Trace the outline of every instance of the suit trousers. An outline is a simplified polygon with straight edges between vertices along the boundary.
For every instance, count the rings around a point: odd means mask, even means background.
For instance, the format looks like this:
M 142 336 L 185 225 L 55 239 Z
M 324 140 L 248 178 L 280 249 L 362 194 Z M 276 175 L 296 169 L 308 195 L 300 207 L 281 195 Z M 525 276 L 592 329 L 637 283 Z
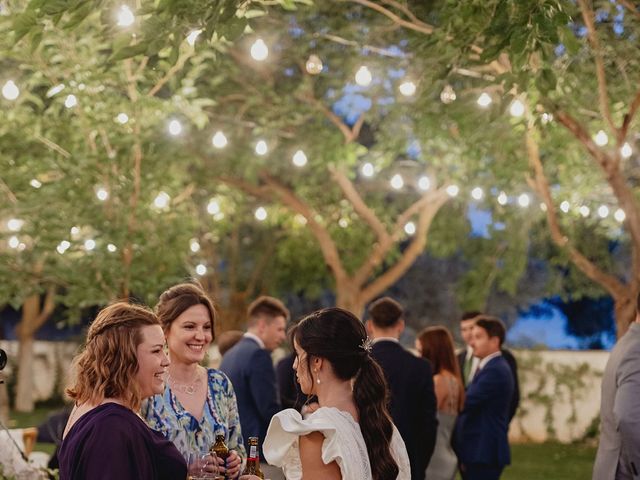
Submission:
M 461 470 L 462 480 L 498 480 L 504 468 L 503 466 L 499 466 L 486 464 L 478 464 L 473 463 L 464 465 L 464 471 Z

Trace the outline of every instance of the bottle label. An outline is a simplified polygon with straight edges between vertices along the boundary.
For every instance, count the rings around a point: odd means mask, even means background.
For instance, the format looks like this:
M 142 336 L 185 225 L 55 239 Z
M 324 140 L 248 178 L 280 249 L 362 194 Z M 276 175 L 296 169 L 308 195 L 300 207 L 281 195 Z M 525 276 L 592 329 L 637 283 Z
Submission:
M 250 448 L 249 458 L 254 459 L 256 459 L 258 455 L 257 450 L 257 446 L 253 445 L 251 445 Z

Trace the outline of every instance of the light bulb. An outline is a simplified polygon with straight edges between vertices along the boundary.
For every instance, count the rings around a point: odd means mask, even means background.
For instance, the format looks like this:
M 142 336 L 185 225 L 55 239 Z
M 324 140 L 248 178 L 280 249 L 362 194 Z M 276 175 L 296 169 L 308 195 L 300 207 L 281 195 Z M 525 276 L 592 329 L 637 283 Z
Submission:
M 625 142 L 623 146 L 621 147 L 620 152 L 623 158 L 628 158 L 633 154 L 632 149 L 629 143 Z
M 530 204 L 530 198 L 528 194 L 524 193 L 518 197 L 518 204 L 522 207 L 524 208 L 529 206 Z
M 323 69 L 323 64 L 320 58 L 316 54 L 311 54 L 306 62 L 305 67 L 308 73 L 312 75 L 316 75 L 321 73 Z
M 252 45 L 250 51 L 251 56 L 254 60 L 259 61 L 264 61 L 268 56 L 269 52 L 268 48 L 266 44 L 262 39 L 258 38 Z
M 451 197 L 454 197 L 458 195 L 459 191 L 459 187 L 456 185 L 449 185 L 446 189 L 447 194 Z
M 401 94 L 408 97 L 414 95 L 416 91 L 416 84 L 410 81 L 405 81 L 407 82 L 403 82 L 399 87 L 399 90 Z
M 24 223 L 24 221 L 16 218 L 12 218 L 7 221 L 7 227 L 9 231 L 15 232 L 20 231 Z
M 38 189 L 41 188 L 42 184 L 41 182 L 36 179 L 32 179 L 30 182 L 30 185 L 34 188 Z
M 547 210 L 547 205 L 544 203 L 540 203 L 540 210 L 544 212 L 548 211 Z
M 605 205 L 601 205 L 598 209 L 598 215 L 602 218 L 606 218 L 609 214 L 609 208 Z
M 66 86 L 62 83 L 50 88 L 46 93 L 46 98 L 50 98 L 61 92 L 65 87 Z
M 590 208 L 585 205 L 582 205 L 579 209 L 579 213 L 585 218 L 589 216 L 590 212 Z
M 128 27 L 132 25 L 135 21 L 135 17 L 133 13 L 129 7 L 123 4 L 118 11 L 117 16 L 117 25 L 123 27 Z
M 228 143 L 228 141 L 226 137 L 222 131 L 217 131 L 212 138 L 212 145 L 217 148 L 220 149 L 224 148 Z
M 421 190 L 425 191 L 429 189 L 431 185 L 431 182 L 428 176 L 424 175 L 419 178 L 418 183 L 418 188 Z
M 621 209 L 620 208 L 615 211 L 614 216 L 615 220 L 619 222 L 623 222 L 625 220 L 626 216 L 625 212 Z
M 200 276 L 204 276 L 207 272 L 207 267 L 203 264 L 198 264 L 195 269 L 196 273 Z
M 568 213 L 570 209 L 570 204 L 569 202 L 565 200 L 566 201 L 561 202 L 560 207 L 561 211 L 565 212 L 563 213 Z
M 255 214 L 255 218 L 260 221 L 262 221 L 266 220 L 267 216 L 267 212 L 265 208 L 264 207 L 260 207 L 256 209 Z
M 366 162 L 361 168 L 362 175 L 366 177 L 371 177 L 375 174 L 375 170 L 373 164 L 369 162 Z
M 170 201 L 170 197 L 167 193 L 162 191 L 158 194 L 154 200 L 154 206 L 159 209 L 163 209 L 168 207 Z
M 211 199 L 213 200 L 210 200 L 207 206 L 207 212 L 212 215 L 218 214 L 220 212 L 220 208 L 219 203 L 215 200 Z
M 547 113 L 546 112 L 542 114 L 541 119 L 542 123 L 544 124 L 551 123 L 549 122 L 553 121 L 553 114 Z
M 411 235 L 415 234 L 416 230 L 416 227 L 414 223 L 412 222 L 407 222 L 404 227 L 404 231 L 409 235 Z
M 602 130 L 598 131 L 594 138 L 595 142 L 598 146 L 605 146 L 608 142 L 608 137 L 606 133 Z
M 73 239 L 78 239 L 78 238 L 80 234 L 80 228 L 76 226 L 75 226 L 70 229 L 70 233 Z
M 510 108 L 510 114 L 515 117 L 520 117 L 524 114 L 525 110 L 525 106 L 524 105 L 520 100 L 516 99 L 511 103 Z
M 296 151 L 292 158 L 292 161 L 295 166 L 300 167 L 304 167 L 307 163 L 308 160 L 306 155 L 305 154 L 302 150 L 297 150 L 299 151 Z
M 18 87 L 13 80 L 8 80 L 2 88 L 2 94 L 5 99 L 12 101 L 18 98 L 20 91 Z
M 84 242 L 84 246 L 85 250 L 90 251 L 92 251 L 94 248 L 95 250 L 96 242 L 92 239 L 88 239 Z
M 201 248 L 199 243 L 196 239 L 192 239 L 190 242 L 190 249 L 193 253 L 197 253 Z
M 265 155 L 268 151 L 268 147 L 266 141 L 262 140 L 260 140 L 256 143 L 255 150 L 256 154 L 261 155 Z
M 117 247 L 113 244 L 111 244 L 111 243 L 107 245 L 107 250 L 112 253 L 113 253 L 117 251 Z
M 129 120 L 129 118 L 127 114 L 125 113 L 119 113 L 116 118 L 119 124 L 126 124 Z
M 203 29 L 197 29 L 199 30 L 194 30 L 190 32 L 186 39 L 188 44 L 192 46 L 194 46 L 196 41 L 198 37 L 201 33 Z
M 345 218 L 340 218 L 338 222 L 339 226 L 342 228 L 347 228 L 349 225 L 349 221 Z
M 358 85 L 366 87 L 372 82 L 372 75 L 369 69 L 365 66 L 361 66 L 356 73 L 355 80 Z
M 481 200 L 483 197 L 484 193 L 481 187 L 475 187 L 471 192 L 471 196 L 476 200 Z
M 503 191 L 501 191 L 498 196 L 497 199 L 498 203 L 503 206 L 507 204 L 508 200 L 508 198 L 505 192 Z
M 20 243 L 20 242 L 17 236 L 11 236 L 8 241 L 9 248 L 16 249 L 19 247 Z
M 101 187 L 99 187 L 96 191 L 96 196 L 100 201 L 104 201 L 108 199 L 109 195 L 109 193 L 105 188 Z
M 72 108 L 76 106 L 78 102 L 76 96 L 72 94 L 71 94 L 66 97 L 64 104 L 66 108 Z
M 484 108 L 488 107 L 492 102 L 492 98 L 485 92 L 483 92 L 479 97 L 477 101 L 478 105 Z
M 61 242 L 60 243 L 56 248 L 56 249 L 59 254 L 63 254 L 70 248 L 71 244 L 66 240 L 65 240 Z
M 181 124 L 178 120 L 174 119 L 169 122 L 168 126 L 168 130 L 171 135 L 175 136 L 180 135 L 182 131 L 182 126 Z
M 445 85 L 440 95 L 440 98 L 443 103 L 448 104 L 449 104 L 456 100 L 457 97 L 455 92 L 453 88 L 449 85 Z
M 401 175 L 400 174 L 396 174 L 391 178 L 390 183 L 391 187 L 397 190 L 401 189 L 404 185 L 404 181 Z

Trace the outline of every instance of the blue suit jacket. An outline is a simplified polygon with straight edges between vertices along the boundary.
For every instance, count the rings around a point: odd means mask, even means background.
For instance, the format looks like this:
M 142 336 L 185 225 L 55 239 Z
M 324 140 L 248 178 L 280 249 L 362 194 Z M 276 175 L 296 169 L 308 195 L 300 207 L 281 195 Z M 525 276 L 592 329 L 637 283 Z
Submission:
M 271 357 L 268 351 L 260 347 L 256 341 L 250 338 L 244 337 L 224 355 L 220 368 L 230 379 L 235 390 L 242 432 L 248 453 L 248 438 L 252 436 L 258 436 L 260 446 L 264 440 L 268 426 L 273 415 L 280 411 L 280 404 L 278 399 L 276 377 Z
M 477 374 L 467 389 L 464 407 L 457 420 L 455 433 L 454 446 L 460 462 L 464 464 L 480 463 L 495 466 L 502 466 L 510 464 L 510 451 L 508 441 L 509 410 L 514 389 L 513 375 L 507 362 L 501 355 L 490 360 Z

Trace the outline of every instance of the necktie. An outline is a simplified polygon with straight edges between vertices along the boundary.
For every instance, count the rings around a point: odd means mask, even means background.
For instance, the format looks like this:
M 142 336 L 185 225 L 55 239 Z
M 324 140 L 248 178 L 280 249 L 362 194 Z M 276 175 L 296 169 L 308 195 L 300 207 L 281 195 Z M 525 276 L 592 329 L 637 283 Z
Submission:
M 466 358 L 463 369 L 463 372 L 465 383 L 466 384 L 470 383 L 471 379 L 470 376 L 472 365 L 473 360 L 473 356 L 469 354 Z

